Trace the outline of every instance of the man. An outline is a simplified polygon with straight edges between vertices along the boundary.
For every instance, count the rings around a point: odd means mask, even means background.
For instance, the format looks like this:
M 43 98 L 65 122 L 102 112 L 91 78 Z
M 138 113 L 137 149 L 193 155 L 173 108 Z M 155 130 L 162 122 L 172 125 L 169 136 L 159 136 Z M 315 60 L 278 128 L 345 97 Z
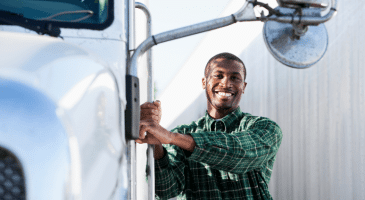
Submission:
M 207 104 L 207 111 L 204 117 L 188 125 L 182 125 L 175 128 L 171 132 L 159 125 L 161 115 L 160 102 L 146 103 L 141 106 L 140 139 L 135 141 L 139 143 L 155 144 L 155 159 L 156 193 L 157 199 L 166 199 L 178 196 L 178 199 L 225 199 L 229 200 L 242 199 L 272 199 L 268 188 L 273 166 L 282 137 L 281 129 L 276 123 L 265 117 L 257 117 L 247 113 L 242 113 L 239 107 L 239 103 L 247 85 L 245 81 L 246 71 L 244 64 L 238 57 L 228 53 L 221 53 L 211 58 L 206 65 L 205 76 L 202 80 L 202 87 L 206 90 Z

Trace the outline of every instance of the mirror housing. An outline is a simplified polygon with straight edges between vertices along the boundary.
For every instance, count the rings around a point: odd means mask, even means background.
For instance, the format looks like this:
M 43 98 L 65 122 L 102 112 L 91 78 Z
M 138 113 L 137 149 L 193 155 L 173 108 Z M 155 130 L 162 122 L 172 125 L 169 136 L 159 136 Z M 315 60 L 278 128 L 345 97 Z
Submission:
M 266 21 L 263 30 L 264 41 L 270 53 L 280 62 L 290 67 L 302 69 L 310 67 L 319 61 L 324 55 L 327 49 L 328 43 L 328 35 L 324 24 L 316 24 L 314 27 L 313 24 L 307 24 L 303 21 L 299 23 L 283 23 L 275 21 Z M 321 17 L 321 8 L 304 8 L 306 7 L 300 9 L 300 17 Z M 285 15 L 293 15 L 298 12 L 298 8 L 277 7 L 276 10 Z M 294 2 L 302 2 L 308 0 L 298 0 Z
M 328 6 L 328 1 L 326 0 L 277 0 L 278 3 L 280 7 L 297 8 L 305 6 L 308 7 L 315 7 L 324 8 Z

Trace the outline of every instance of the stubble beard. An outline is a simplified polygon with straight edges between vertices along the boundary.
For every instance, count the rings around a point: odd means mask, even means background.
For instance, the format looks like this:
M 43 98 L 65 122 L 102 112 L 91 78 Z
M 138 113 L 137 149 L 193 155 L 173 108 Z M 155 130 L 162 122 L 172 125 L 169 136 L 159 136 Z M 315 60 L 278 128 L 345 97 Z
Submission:
M 234 100 L 228 104 L 230 105 L 228 106 L 219 106 L 213 103 L 212 100 L 209 95 L 207 89 L 206 92 L 206 96 L 208 103 L 208 110 L 210 105 L 211 108 L 213 108 L 220 111 L 226 111 L 232 108 L 232 106 L 234 102 Z M 214 93 L 212 90 L 212 94 L 214 95 Z

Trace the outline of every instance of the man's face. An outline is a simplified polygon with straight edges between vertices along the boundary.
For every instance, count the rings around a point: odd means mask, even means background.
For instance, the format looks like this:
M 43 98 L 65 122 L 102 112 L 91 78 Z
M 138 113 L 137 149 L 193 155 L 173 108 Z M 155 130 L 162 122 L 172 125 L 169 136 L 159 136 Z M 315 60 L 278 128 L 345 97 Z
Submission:
M 223 58 L 221 59 L 217 59 L 210 63 L 210 68 L 206 77 L 202 81 L 203 85 L 203 89 L 205 89 L 208 102 L 208 108 L 214 109 L 218 111 L 224 111 L 222 112 L 232 111 L 238 107 L 241 97 L 244 92 L 247 83 L 244 80 L 243 65 L 237 61 L 231 60 L 227 60 Z

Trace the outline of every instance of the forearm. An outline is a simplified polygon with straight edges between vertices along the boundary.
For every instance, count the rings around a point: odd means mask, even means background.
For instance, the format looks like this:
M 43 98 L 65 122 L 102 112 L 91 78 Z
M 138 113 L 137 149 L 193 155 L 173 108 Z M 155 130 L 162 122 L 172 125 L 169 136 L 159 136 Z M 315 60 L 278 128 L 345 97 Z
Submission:
M 172 135 L 172 139 L 171 144 L 180 147 L 182 149 L 186 150 L 190 152 L 193 152 L 195 148 L 196 144 L 192 136 L 191 135 L 187 135 L 178 133 L 171 133 Z
M 175 197 L 182 192 L 185 185 L 185 176 L 184 172 L 185 164 L 185 156 L 183 151 L 179 147 L 171 145 L 164 145 L 163 150 L 165 155 L 160 159 L 155 161 L 155 177 L 156 175 L 155 183 L 155 187 L 156 195 L 158 195 L 160 199 L 169 199 Z
M 213 168 L 223 170 L 234 173 L 244 173 L 253 169 L 259 168 L 261 167 L 275 156 L 280 145 L 282 136 L 281 131 L 266 132 L 259 130 L 248 130 L 232 134 L 228 134 L 217 132 L 191 133 L 196 143 L 196 149 L 189 159 L 209 164 Z M 263 134 L 260 138 L 259 134 Z

